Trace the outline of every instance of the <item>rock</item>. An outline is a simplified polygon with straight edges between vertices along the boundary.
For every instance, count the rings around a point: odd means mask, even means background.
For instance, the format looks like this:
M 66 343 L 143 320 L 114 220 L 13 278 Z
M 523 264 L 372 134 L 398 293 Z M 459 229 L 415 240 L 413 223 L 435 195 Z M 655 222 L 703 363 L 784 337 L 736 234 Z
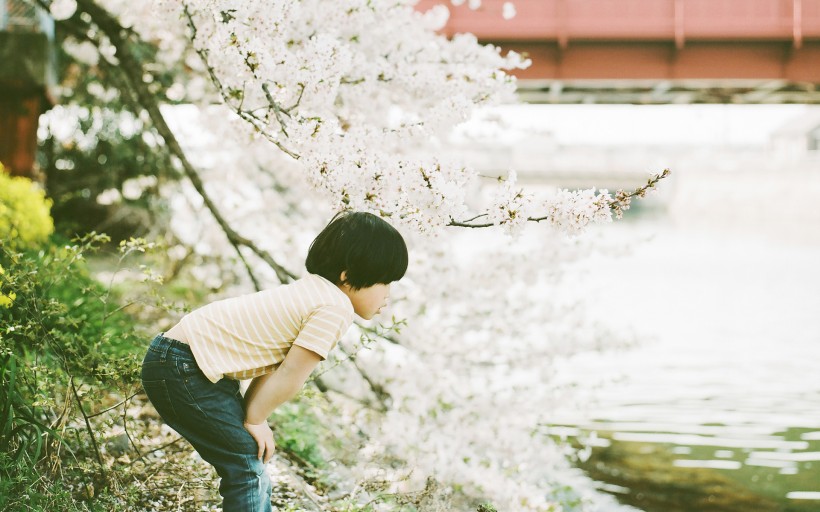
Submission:
M 107 439 L 104 446 L 107 452 L 116 458 L 123 456 L 131 449 L 131 444 L 127 435 L 124 431 L 112 436 Z

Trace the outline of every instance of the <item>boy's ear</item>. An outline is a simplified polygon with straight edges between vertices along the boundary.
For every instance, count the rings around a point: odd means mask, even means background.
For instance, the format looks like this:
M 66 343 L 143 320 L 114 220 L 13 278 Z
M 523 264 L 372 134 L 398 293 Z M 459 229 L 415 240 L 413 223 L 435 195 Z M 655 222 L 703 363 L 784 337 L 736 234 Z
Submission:
M 343 270 L 340 275 L 340 282 L 345 284 L 347 276 L 346 271 Z

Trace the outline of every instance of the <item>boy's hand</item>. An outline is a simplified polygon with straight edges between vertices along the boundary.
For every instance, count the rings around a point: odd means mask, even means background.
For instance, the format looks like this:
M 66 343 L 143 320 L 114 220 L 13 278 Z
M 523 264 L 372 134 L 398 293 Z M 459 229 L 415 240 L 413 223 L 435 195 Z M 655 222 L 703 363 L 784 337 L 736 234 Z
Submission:
M 254 439 L 258 446 L 258 458 L 266 463 L 272 458 L 275 448 L 275 444 L 272 431 L 266 421 L 259 424 L 252 424 L 245 422 L 244 426 Z

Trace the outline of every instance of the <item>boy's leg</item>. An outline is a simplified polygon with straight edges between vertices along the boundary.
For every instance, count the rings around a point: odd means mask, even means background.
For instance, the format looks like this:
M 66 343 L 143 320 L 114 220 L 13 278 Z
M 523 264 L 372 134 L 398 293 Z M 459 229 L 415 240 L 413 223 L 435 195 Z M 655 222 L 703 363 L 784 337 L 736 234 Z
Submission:
M 215 384 L 210 382 L 198 368 L 188 346 L 159 336 L 153 342 L 143 363 L 142 379 L 146 393 L 166 423 L 188 440 L 202 457 L 214 466 L 222 479 L 219 488 L 225 512 L 270 512 L 270 507 L 271 484 L 264 465 L 257 457 L 257 444 L 243 426 L 244 414 L 238 382 L 224 379 Z

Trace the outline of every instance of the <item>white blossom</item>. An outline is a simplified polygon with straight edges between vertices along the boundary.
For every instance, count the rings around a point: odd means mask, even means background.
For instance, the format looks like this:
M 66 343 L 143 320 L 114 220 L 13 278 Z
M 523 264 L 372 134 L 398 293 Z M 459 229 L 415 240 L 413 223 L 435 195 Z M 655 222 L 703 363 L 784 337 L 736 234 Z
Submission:
M 559 191 L 545 201 L 543 205 L 548 222 L 557 228 L 569 234 L 577 234 L 590 224 L 600 222 L 612 222 L 612 217 L 610 206 L 612 199 L 607 190 L 603 189 L 596 193 L 594 189 L 571 191 L 563 189 Z
M 502 9 L 502 17 L 506 20 L 510 20 L 516 16 L 516 10 L 515 5 L 511 2 L 504 2 Z
M 96 66 L 99 61 L 99 54 L 96 47 L 90 42 L 86 41 L 78 42 L 68 39 L 63 44 L 63 48 L 70 56 L 78 61 L 90 66 Z
M 532 204 L 530 198 L 518 185 L 516 171 L 510 170 L 506 179 L 493 198 L 488 209 L 488 219 L 491 223 L 503 225 L 511 235 L 518 233 L 528 221 L 532 211 Z
M 76 12 L 77 6 L 76 0 L 54 0 L 49 7 L 49 11 L 55 20 L 65 20 L 71 17 Z
M 196 29 L 193 45 L 207 58 L 208 66 L 216 73 L 227 103 L 239 109 L 267 109 L 266 113 L 252 121 L 256 128 L 297 155 L 309 181 L 342 204 L 377 211 L 402 219 L 425 230 L 435 230 L 465 212 L 459 188 L 452 185 L 474 178 L 460 164 L 449 167 L 433 155 L 414 150 L 446 135 L 452 127 L 468 119 L 476 106 L 511 100 L 515 81 L 502 70 L 528 65 L 517 53 L 502 57 L 497 48 L 479 45 L 472 34 L 460 34 L 449 40 L 432 32 L 446 20 L 446 9 L 439 8 L 420 14 L 406 3 L 347 1 L 341 2 L 260 2 L 240 6 L 218 1 L 186 3 Z M 271 99 L 279 109 L 292 107 L 287 114 L 271 112 Z

